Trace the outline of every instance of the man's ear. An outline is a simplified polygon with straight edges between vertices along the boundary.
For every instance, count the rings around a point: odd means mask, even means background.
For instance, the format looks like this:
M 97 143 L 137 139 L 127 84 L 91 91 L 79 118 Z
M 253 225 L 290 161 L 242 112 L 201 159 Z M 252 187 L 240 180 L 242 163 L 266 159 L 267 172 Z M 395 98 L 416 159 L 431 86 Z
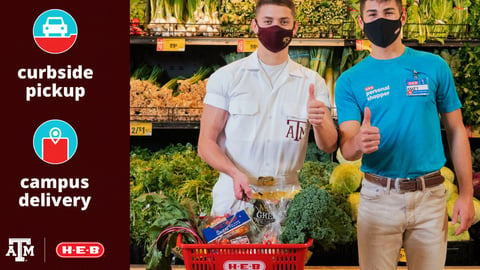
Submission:
M 407 14 L 406 10 L 402 10 L 404 11 L 401 13 L 401 23 L 403 27 L 406 23 L 407 19 Z
M 359 14 L 357 18 L 360 28 L 363 30 L 364 28 L 364 23 L 362 18 Z
M 294 21 L 293 36 L 295 36 L 298 30 L 299 25 L 298 21 Z
M 251 28 L 255 34 L 258 34 L 258 27 L 257 23 L 255 19 L 252 19 L 251 24 Z

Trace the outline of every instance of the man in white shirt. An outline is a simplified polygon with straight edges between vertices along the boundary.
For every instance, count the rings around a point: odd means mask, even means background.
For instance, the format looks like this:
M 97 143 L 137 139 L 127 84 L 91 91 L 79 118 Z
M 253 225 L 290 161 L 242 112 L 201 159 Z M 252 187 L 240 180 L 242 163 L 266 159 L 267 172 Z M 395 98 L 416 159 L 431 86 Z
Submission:
M 208 80 L 198 144 L 198 152 L 202 159 L 220 172 L 219 178 L 213 189 L 213 204 L 211 215 L 220 216 L 240 209 L 230 209 L 236 200 L 247 200 L 252 198 L 252 191 L 249 185 L 255 185 L 260 176 L 272 176 L 276 185 L 291 185 L 299 187 L 297 171 L 301 169 L 304 162 L 310 129 L 312 126 L 316 143 L 321 150 L 330 153 L 337 149 L 337 130 L 330 113 L 328 91 L 324 80 L 315 72 L 291 60 L 288 54 L 288 46 L 299 25 L 295 20 L 295 6 L 292 0 L 258 0 L 256 7 L 256 19 L 252 20 L 251 27 L 260 40 L 258 50 L 249 56 L 218 69 Z M 239 208 L 243 204 L 236 204 Z

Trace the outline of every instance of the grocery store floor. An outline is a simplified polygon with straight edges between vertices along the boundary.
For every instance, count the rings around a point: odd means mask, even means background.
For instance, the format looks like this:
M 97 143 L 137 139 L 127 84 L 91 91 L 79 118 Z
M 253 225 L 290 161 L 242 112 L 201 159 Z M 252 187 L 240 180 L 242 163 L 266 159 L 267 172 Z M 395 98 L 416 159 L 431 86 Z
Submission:
M 357 270 L 360 268 L 357 266 L 307 266 L 306 265 L 305 270 Z M 452 270 L 467 270 L 465 269 L 474 270 L 480 270 L 480 266 L 446 266 L 445 269 Z M 145 270 L 145 265 L 131 265 L 130 270 Z M 172 266 L 172 270 L 183 270 L 186 269 L 182 266 Z M 400 266 L 399 265 L 398 270 L 401 270 L 408 269 L 404 266 Z

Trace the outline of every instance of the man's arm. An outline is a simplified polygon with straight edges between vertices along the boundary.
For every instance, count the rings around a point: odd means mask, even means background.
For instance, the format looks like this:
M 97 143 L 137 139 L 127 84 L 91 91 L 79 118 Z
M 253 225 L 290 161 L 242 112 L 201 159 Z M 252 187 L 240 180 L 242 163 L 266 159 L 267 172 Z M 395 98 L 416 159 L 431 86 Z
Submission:
M 360 122 L 351 120 L 353 121 L 346 121 L 340 124 L 339 128 L 340 134 L 340 149 L 343 157 L 347 160 L 352 161 L 357 160 L 361 158 L 363 154 L 359 147 L 357 145 L 355 139 L 356 135 L 359 133 L 360 127 Z
M 337 147 L 338 133 L 335 125 L 331 116 L 331 112 L 328 108 L 323 102 L 316 99 L 314 93 L 315 89 L 313 84 L 310 84 L 309 89 L 309 96 L 307 106 L 308 119 L 313 128 L 315 141 L 318 148 L 324 152 L 331 153 L 335 151 Z
M 456 110 L 448 113 L 442 113 L 442 122 L 446 130 L 447 139 L 452 161 L 454 166 L 457 181 L 459 188 L 459 196 L 454 207 L 452 219 L 452 224 L 457 222 L 458 215 L 460 215 L 460 227 L 457 229 L 456 234 L 457 235 L 468 229 L 472 224 L 474 216 L 473 195 L 472 172 L 471 154 L 469 141 L 465 127 L 462 120 L 461 109 Z
M 244 191 L 250 199 L 252 196 L 252 192 L 250 188 L 247 176 L 238 170 L 231 160 L 226 156 L 224 152 L 218 144 L 218 138 L 221 133 L 224 130 L 226 122 L 228 118 L 228 112 L 224 110 L 205 104 L 203 110 L 200 127 L 200 131 L 198 143 L 198 154 L 203 160 L 215 169 L 230 176 L 233 179 L 235 196 L 237 199 L 241 199 Z
M 370 120 L 371 116 L 370 110 L 366 106 L 365 111 L 364 119 L 361 126 L 359 122 L 354 120 L 346 121 L 340 124 L 340 142 L 341 152 L 345 159 L 352 161 L 360 159 L 363 154 L 368 154 L 377 151 L 380 143 L 380 135 L 379 130 L 376 126 L 371 126 Z
M 325 117 L 322 123 L 318 125 L 312 125 L 314 133 L 315 142 L 319 149 L 327 153 L 331 153 L 335 151 L 337 147 L 338 133 L 332 118 L 331 119 L 331 114 L 328 108 L 325 108 L 326 112 L 325 113 Z

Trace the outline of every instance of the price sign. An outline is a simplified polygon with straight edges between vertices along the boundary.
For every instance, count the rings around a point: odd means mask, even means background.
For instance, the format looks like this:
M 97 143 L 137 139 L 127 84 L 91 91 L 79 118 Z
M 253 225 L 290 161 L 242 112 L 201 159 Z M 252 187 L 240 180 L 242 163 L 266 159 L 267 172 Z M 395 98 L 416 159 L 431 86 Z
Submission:
M 359 51 L 367 50 L 371 52 L 372 49 L 371 48 L 370 44 L 371 44 L 369 40 L 356 40 L 356 50 Z
M 185 51 L 185 39 L 177 38 L 158 38 L 157 41 L 157 51 Z
M 468 137 L 475 138 L 480 138 L 480 126 L 466 126 L 467 133 Z
M 404 248 L 401 248 L 400 251 L 398 261 L 401 262 L 407 262 L 406 255 Z
M 148 122 L 130 122 L 130 136 L 151 136 L 152 134 L 152 123 Z
M 480 138 L 480 126 L 474 126 L 473 128 L 472 137 L 476 138 Z
M 254 52 L 258 47 L 258 40 L 256 39 L 239 39 L 237 42 L 237 52 Z

